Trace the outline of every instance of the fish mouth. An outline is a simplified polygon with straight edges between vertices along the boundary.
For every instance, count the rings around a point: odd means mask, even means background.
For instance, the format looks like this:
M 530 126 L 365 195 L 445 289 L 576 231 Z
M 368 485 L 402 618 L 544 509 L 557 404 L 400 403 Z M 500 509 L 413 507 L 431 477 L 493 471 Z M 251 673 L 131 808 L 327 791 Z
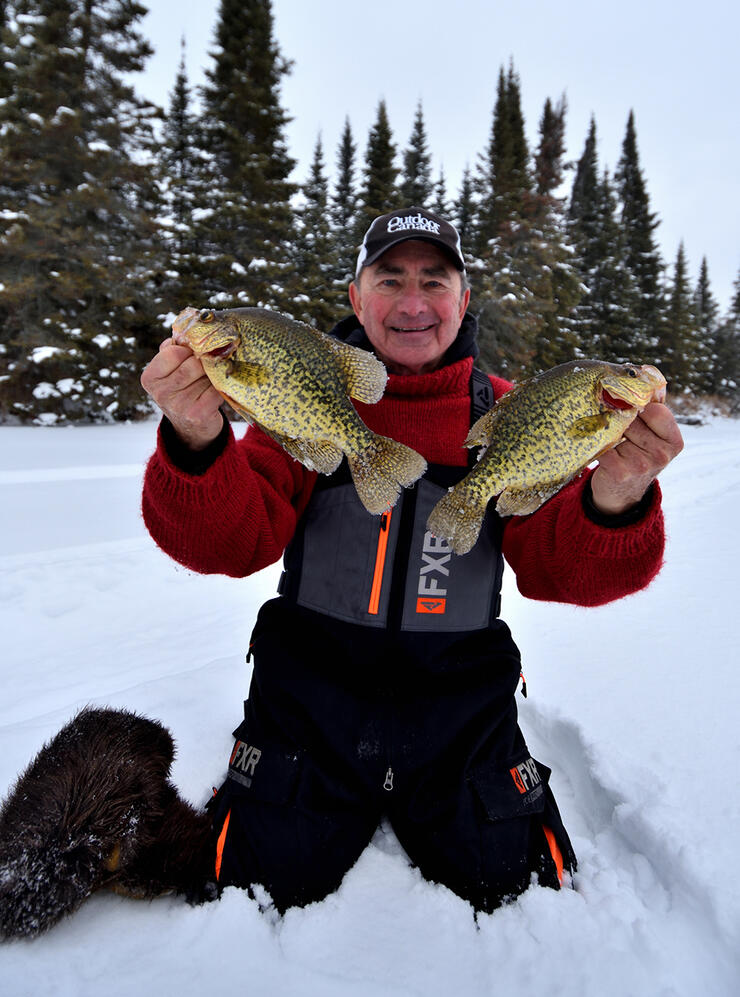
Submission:
M 617 411 L 622 411 L 637 407 L 633 402 L 612 394 L 604 388 L 602 388 L 601 397 L 601 401 L 606 408 Z
M 198 309 L 190 306 L 182 310 L 172 325 L 172 339 L 176 344 L 186 346 L 202 357 L 206 356 L 215 359 L 227 358 L 236 351 L 239 341 L 238 337 L 224 335 L 217 322 L 212 325 L 206 323 L 214 323 L 215 313 L 207 309 Z M 216 340 L 216 345 L 209 349 L 209 343 Z M 205 327 L 201 330 L 197 329 L 200 323 Z
M 617 411 L 636 409 L 641 412 L 650 402 L 664 402 L 666 395 L 666 379 L 656 367 L 649 365 L 642 366 L 628 368 L 630 374 L 605 378 L 601 385 L 601 401 L 606 408 Z
M 217 359 L 224 359 L 229 357 L 236 351 L 238 344 L 238 340 L 236 339 L 224 345 L 205 352 L 202 355 Z
M 172 325 L 173 341 L 179 345 L 189 345 L 187 337 L 187 333 L 194 325 L 197 321 L 200 315 L 200 310 L 190 306 L 182 310 L 178 315 Z

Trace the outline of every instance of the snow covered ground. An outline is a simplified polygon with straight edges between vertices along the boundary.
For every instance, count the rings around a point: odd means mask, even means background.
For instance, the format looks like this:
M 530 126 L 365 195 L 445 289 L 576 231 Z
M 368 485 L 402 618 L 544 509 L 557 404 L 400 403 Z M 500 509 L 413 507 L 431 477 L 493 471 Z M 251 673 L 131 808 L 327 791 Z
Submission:
M 238 890 L 227 890 L 220 903 L 192 909 L 175 897 L 145 903 L 102 893 L 46 935 L 31 942 L 0 943 L 0 990 L 4 997 L 27 995 L 192 995 L 212 992 L 353 997 L 461 995 L 733 996 L 740 993 L 740 850 L 738 589 L 740 476 L 740 422 L 716 420 L 702 427 L 685 427 L 686 450 L 662 477 L 669 534 L 666 568 L 647 591 L 596 611 L 524 602 L 507 579 L 503 612 L 522 648 L 529 694 L 520 704 L 522 725 L 533 753 L 553 768 L 553 786 L 580 860 L 574 891 L 529 890 L 517 903 L 474 921 L 470 907 L 445 889 L 425 882 L 409 865 L 390 829 L 384 826 L 333 897 L 280 919 Z M 202 804 L 222 777 L 249 678 L 244 655 L 257 606 L 274 592 L 278 567 L 246 581 L 193 575 L 168 560 L 148 538 L 139 515 L 140 474 L 153 443 L 155 423 L 126 426 L 53 429 L 0 427 L 0 631 L 2 642 L 0 717 L 0 796 L 45 741 L 85 703 L 127 707 L 160 719 L 173 731 L 180 751 L 172 775 L 185 796 Z

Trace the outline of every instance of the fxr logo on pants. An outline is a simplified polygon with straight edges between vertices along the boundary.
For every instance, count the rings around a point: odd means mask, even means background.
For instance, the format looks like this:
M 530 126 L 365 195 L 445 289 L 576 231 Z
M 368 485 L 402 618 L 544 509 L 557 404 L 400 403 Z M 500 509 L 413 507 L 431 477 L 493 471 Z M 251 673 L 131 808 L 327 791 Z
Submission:
M 229 763 L 230 775 L 238 781 L 249 787 L 257 765 L 261 756 L 261 750 L 242 741 L 236 741 Z
M 518 765 L 510 769 L 510 773 L 520 794 L 525 794 L 540 784 L 541 780 L 536 764 L 531 757 Z
M 430 613 L 445 614 L 447 588 L 440 585 L 440 579 L 437 575 L 444 579 L 449 578 L 449 569 L 447 565 L 451 558 L 451 550 L 448 543 L 443 539 L 436 537 L 428 530 L 425 534 L 422 555 L 422 564 L 419 574 L 416 609 L 416 613 Z

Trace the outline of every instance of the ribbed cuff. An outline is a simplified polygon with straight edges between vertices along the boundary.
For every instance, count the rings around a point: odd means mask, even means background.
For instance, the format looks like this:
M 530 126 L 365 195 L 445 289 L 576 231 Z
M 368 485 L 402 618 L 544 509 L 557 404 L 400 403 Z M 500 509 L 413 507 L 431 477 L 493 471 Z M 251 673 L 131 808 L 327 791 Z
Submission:
M 212 465 L 223 452 L 229 440 L 230 430 L 228 421 L 222 412 L 223 424 L 220 433 L 207 447 L 199 451 L 193 451 L 185 445 L 166 416 L 163 416 L 160 426 L 161 438 L 168 456 L 174 465 L 183 472 L 197 476 L 203 475 Z
M 582 494 L 582 505 L 587 518 L 597 525 L 609 528 L 617 528 L 635 525 L 643 519 L 652 505 L 654 494 L 654 483 L 652 483 L 638 503 L 622 513 L 618 514 L 609 514 L 601 512 L 594 504 L 590 479 L 584 487 Z

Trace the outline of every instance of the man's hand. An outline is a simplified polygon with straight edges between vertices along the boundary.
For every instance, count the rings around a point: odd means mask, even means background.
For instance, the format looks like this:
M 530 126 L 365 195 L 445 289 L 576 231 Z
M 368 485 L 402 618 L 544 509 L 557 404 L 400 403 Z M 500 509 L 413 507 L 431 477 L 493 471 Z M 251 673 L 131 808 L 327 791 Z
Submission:
M 202 450 L 219 435 L 224 422 L 219 408 L 223 400 L 206 376 L 200 361 L 188 347 L 176 345 L 170 337 L 160 345 L 159 352 L 145 368 L 141 376 L 141 384 L 167 417 L 183 442 L 194 451 Z
M 623 441 L 616 447 L 601 455 L 598 466 L 591 479 L 593 502 L 597 509 L 606 514 L 621 514 L 638 503 L 654 479 L 683 449 L 683 440 L 676 421 L 666 405 L 654 402 L 649 404 L 625 432 Z

